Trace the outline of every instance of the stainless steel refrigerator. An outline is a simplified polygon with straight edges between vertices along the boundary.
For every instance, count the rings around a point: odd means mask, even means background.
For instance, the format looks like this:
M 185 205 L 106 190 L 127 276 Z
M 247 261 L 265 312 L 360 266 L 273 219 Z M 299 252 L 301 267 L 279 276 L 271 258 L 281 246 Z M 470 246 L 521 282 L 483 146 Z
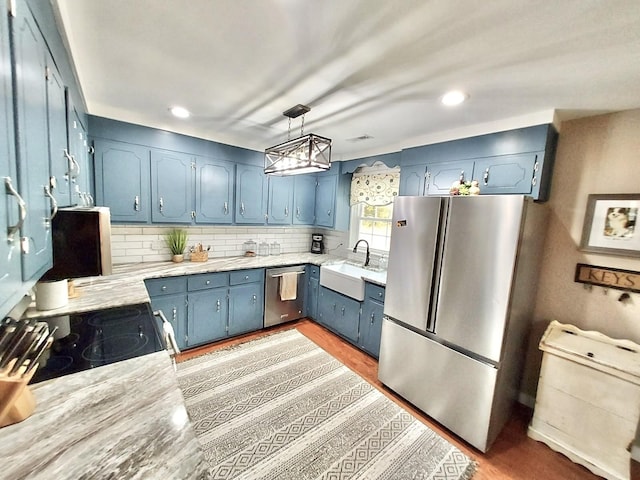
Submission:
M 379 364 L 379 380 L 453 432 L 483 452 L 487 451 L 509 417 L 512 405 L 518 394 L 522 366 L 526 351 L 526 339 L 534 305 L 537 281 L 546 230 L 546 208 L 523 196 L 396 197 L 394 207 Z

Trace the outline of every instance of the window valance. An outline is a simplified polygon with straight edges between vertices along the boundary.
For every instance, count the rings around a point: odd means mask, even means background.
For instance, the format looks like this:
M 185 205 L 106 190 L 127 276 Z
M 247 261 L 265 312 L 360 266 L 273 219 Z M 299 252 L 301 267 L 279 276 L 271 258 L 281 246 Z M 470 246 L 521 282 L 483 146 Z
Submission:
M 373 206 L 381 206 L 391 204 L 394 197 L 398 195 L 400 175 L 399 171 L 391 171 L 393 172 L 365 173 L 360 174 L 356 172 L 353 176 L 351 184 L 350 201 L 350 205 L 354 205 L 358 203 L 363 203 Z

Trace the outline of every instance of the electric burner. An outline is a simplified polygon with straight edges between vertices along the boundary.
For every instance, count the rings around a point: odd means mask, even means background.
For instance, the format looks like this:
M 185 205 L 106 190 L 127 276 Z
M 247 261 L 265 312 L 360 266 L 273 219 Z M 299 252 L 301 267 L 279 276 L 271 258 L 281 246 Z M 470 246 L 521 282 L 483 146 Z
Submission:
M 31 382 L 35 383 L 84 370 L 159 351 L 166 348 L 161 335 L 161 326 L 153 315 L 149 304 L 138 304 L 75 314 L 65 317 L 55 317 L 42 320 L 59 327 L 59 331 L 70 332 L 52 343 L 46 363 L 39 366 Z

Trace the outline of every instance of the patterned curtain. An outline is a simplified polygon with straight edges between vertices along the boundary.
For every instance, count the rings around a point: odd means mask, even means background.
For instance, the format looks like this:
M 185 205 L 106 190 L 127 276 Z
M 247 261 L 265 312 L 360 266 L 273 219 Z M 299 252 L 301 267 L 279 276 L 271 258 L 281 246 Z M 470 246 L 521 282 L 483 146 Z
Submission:
M 385 172 L 383 173 L 376 173 L 354 174 L 351 182 L 350 203 L 352 206 L 358 203 L 363 203 L 373 206 L 384 206 L 392 203 L 394 197 L 398 195 L 400 174 L 399 172 Z

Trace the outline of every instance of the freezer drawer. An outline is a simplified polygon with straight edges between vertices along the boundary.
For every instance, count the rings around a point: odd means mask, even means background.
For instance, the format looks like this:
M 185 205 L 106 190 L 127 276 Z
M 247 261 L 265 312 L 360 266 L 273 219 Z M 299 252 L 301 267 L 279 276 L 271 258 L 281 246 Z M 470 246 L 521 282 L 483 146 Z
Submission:
M 498 372 L 495 367 L 476 361 L 397 324 L 386 318 L 383 321 L 378 376 L 382 382 L 430 416 L 483 452 L 487 451 L 494 438 L 489 438 L 492 405 Z

